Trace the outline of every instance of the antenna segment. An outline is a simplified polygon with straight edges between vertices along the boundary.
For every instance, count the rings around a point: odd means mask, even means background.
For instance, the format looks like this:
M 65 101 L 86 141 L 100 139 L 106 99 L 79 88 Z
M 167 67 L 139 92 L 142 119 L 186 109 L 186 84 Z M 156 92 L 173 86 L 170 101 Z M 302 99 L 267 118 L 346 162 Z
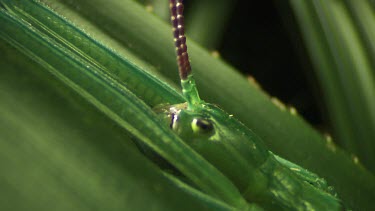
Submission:
M 188 105 L 188 109 L 193 110 L 202 103 L 199 96 L 192 73 L 189 58 L 187 51 L 186 39 L 184 31 L 185 29 L 183 12 L 184 8 L 183 4 L 183 0 L 170 0 L 170 5 L 171 21 L 173 29 L 173 33 L 176 50 L 179 73 L 181 80 L 182 91 L 187 101 Z

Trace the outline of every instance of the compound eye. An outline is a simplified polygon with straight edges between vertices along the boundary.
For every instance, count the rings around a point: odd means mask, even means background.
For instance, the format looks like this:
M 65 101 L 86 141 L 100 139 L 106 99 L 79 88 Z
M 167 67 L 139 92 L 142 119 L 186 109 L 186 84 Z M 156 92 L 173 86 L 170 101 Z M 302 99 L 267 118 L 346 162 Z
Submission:
M 196 133 L 208 133 L 212 131 L 213 131 L 214 127 L 212 122 L 206 119 L 196 118 L 194 118 L 192 122 L 192 128 L 195 134 Z

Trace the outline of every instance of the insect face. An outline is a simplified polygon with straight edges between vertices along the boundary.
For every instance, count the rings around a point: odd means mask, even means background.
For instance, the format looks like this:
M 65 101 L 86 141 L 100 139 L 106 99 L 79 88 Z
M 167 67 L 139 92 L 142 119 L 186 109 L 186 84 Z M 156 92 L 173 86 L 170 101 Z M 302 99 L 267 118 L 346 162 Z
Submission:
M 208 115 L 203 114 L 199 111 L 193 111 L 189 110 L 185 107 L 180 105 L 169 107 L 168 118 L 163 118 L 170 121 L 169 126 L 173 130 L 181 137 L 185 140 L 190 142 L 203 141 L 209 140 L 215 133 L 215 124 L 213 119 Z
M 171 106 L 167 108 L 165 106 L 162 116 L 163 121 L 186 143 L 225 174 L 229 178 L 239 187 L 247 187 L 250 181 L 255 181 L 252 177 L 258 169 L 258 167 L 264 163 L 269 154 L 258 137 L 254 136 L 252 132 L 231 116 L 216 106 L 211 104 L 203 103 L 199 106 L 196 106 L 194 110 L 189 109 L 186 103 Z M 258 181 L 262 188 L 264 184 Z M 263 177 L 258 175 L 258 179 Z M 246 191 L 241 189 L 239 191 Z
M 246 153 L 245 157 L 249 157 L 256 163 L 262 163 L 261 157 L 267 157 L 268 152 L 264 149 L 264 145 L 260 139 L 247 128 L 231 116 L 216 106 L 211 104 L 204 103 L 193 110 L 189 109 L 186 103 L 165 107 L 162 112 L 161 116 L 164 122 L 180 137 L 188 144 L 198 151 L 209 148 L 216 148 L 212 145 L 234 145 L 231 147 L 239 148 L 252 153 Z

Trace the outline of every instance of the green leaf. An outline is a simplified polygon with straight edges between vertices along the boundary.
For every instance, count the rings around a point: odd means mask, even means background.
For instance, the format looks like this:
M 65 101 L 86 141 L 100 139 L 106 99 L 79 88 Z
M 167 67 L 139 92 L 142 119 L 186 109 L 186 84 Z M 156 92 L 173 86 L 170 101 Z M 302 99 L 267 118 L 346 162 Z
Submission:
M 197 83 L 203 91 L 203 96 L 206 101 L 218 103 L 239 118 L 267 142 L 271 150 L 316 172 L 327 179 L 330 184 L 334 185 L 345 204 L 358 209 L 371 207 L 371 200 L 374 196 L 374 177 L 359 165 L 352 161 L 350 157 L 330 143 L 298 117 L 274 105 L 266 95 L 248 84 L 246 80 L 225 63 L 210 56 L 210 54 L 192 42 L 189 42 L 194 70 L 199 79 Z M 111 46 L 121 55 L 127 55 L 134 64 L 133 68 L 139 66 L 145 69 L 156 70 L 164 70 L 165 76 L 175 80 L 177 75 L 171 35 L 169 26 L 148 13 L 139 5 L 131 1 L 91 1 L 67 2 L 73 10 L 53 1 L 44 1 L 60 14 L 73 22 L 77 26 L 106 45 Z M 116 85 L 128 84 L 124 75 L 110 69 L 109 75 L 117 79 Z M 173 96 L 167 101 L 178 101 L 179 96 L 171 93 L 163 97 Z M 109 52 L 102 52 L 97 55 L 108 58 Z M 9 64 L 16 64 L 16 60 L 9 60 Z M 114 46 L 120 42 L 125 46 Z M 81 17 L 88 19 L 93 23 L 89 23 Z M 2 36 L 12 37 L 10 33 Z M 83 81 L 88 85 L 91 81 Z M 22 40 L 27 43 L 27 37 Z M 64 85 L 70 85 L 65 80 Z M 112 65 L 115 70 L 116 65 Z
M 1 57 L 0 64 L 0 169 L 0 203 L 3 210 L 146 210 L 151 208 L 155 210 L 226 210 L 231 209 L 223 205 L 197 198 L 177 187 L 161 174 L 160 170 L 141 155 L 135 147 L 128 134 L 118 125 L 61 82 L 47 72 L 39 65 L 0 40 Z
M 261 137 L 273 152 L 314 172 L 327 179 L 329 184 L 333 185 L 346 203 L 352 206 L 367 207 L 371 205 L 371 198 L 375 198 L 375 177 L 365 169 L 347 154 L 333 144 L 330 139 L 326 139 L 297 115 L 284 107 L 279 107 L 272 103 L 271 99 L 261 91 L 250 85 L 248 81 L 231 67 L 222 61 L 211 56 L 211 54 L 190 40 L 189 45 L 189 54 L 201 97 L 206 101 L 218 104 L 239 119 Z M 170 30 L 170 26 L 149 13 L 140 5 L 131 1 L 121 1 L 117 0 L 107 1 L 94 0 L 75 2 L 66 1 L 61 1 L 93 23 L 106 33 L 129 49 L 140 58 L 152 65 L 166 77 L 178 83 L 178 73 L 171 70 L 177 70 L 173 49 L 172 36 Z M 54 3 L 46 1 L 53 8 Z M 64 10 L 55 9 L 64 14 Z M 69 18 L 74 21 L 74 15 Z M 75 24 L 80 25 L 78 20 Z

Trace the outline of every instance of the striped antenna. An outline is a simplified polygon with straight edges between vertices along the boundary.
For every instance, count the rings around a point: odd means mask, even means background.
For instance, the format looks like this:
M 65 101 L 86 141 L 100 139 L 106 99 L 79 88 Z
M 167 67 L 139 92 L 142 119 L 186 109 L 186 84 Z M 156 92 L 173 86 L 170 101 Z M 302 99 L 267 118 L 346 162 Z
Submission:
M 177 56 L 177 60 L 180 76 L 182 80 L 186 80 L 188 75 L 191 73 L 191 68 L 188 53 L 187 54 L 186 38 L 184 32 L 184 18 L 183 13 L 184 7 L 182 1 L 183 0 L 170 0 L 170 5 L 171 19 L 173 30 L 174 39 L 176 50 Z
M 181 84 L 183 93 L 187 101 L 188 105 L 188 109 L 192 110 L 197 106 L 201 104 L 202 102 L 199 97 L 198 91 L 197 91 L 194 78 L 193 77 L 188 54 L 187 49 L 185 33 L 184 31 L 185 29 L 183 12 L 184 8 L 183 4 L 183 0 L 170 0 L 170 5 L 171 21 L 173 29 L 173 33 L 176 50 L 178 67 L 181 80 Z

